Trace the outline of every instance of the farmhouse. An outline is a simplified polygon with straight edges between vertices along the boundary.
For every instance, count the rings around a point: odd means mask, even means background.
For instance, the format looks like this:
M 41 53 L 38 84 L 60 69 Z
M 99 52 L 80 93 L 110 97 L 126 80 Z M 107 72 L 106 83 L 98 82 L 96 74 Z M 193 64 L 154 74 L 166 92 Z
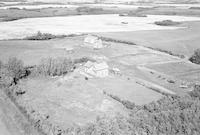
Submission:
M 89 35 L 84 39 L 84 46 L 91 47 L 95 49 L 98 49 L 103 48 L 103 44 L 102 40 L 95 36 Z
M 98 62 L 100 63 L 88 61 L 84 66 L 84 72 L 86 73 L 94 76 L 104 78 L 102 77 L 107 77 L 109 73 L 109 67 L 106 62 Z

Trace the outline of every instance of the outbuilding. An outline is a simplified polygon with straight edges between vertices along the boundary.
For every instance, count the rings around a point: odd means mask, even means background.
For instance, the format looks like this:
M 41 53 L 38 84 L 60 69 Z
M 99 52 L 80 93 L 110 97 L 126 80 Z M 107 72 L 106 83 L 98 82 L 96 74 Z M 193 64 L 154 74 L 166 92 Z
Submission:
M 84 42 L 84 46 L 91 47 L 95 49 L 98 49 L 103 48 L 103 43 L 101 39 L 95 36 L 89 35 L 86 37 L 85 36 Z
M 102 77 L 107 77 L 109 74 L 109 67 L 107 63 L 105 62 L 94 62 L 88 61 L 84 66 L 84 72 L 97 77 L 104 78 Z

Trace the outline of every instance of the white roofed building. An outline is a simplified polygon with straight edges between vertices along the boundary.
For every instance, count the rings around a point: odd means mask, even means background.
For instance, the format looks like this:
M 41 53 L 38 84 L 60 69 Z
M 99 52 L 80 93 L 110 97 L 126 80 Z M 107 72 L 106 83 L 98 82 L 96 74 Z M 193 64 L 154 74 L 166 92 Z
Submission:
M 102 77 L 107 77 L 109 74 L 109 67 L 107 63 L 105 62 L 98 62 L 100 63 L 88 61 L 84 66 L 84 72 L 86 73 L 94 76 L 104 78 Z
M 84 46 L 91 47 L 95 49 L 98 49 L 103 48 L 103 44 L 102 40 L 95 36 L 89 35 L 86 37 L 85 36 L 84 42 Z

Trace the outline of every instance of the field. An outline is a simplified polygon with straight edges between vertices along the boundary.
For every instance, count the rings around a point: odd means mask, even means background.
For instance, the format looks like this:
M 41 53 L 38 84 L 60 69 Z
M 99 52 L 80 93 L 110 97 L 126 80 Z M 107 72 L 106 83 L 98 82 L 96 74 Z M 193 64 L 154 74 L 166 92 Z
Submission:
M 0 23 L 2 27 L 0 29 L 0 38 L 1 40 L 6 39 L 20 39 L 32 35 L 38 31 L 45 33 L 55 34 L 56 35 L 63 34 L 67 35 L 68 34 L 87 33 L 108 32 L 129 32 L 147 30 L 172 30 L 177 29 L 183 27 L 172 27 L 160 26 L 153 24 L 156 21 L 162 21 L 163 19 L 167 19 L 175 21 L 196 21 L 200 20 L 200 18 L 196 17 L 169 16 L 151 15 L 147 17 L 120 17 L 119 15 L 115 14 L 112 14 L 108 15 L 85 15 L 79 16 L 57 17 L 53 17 L 33 18 L 23 19 L 15 21 L 9 22 L 4 22 Z M 84 28 L 79 26 L 84 25 Z M 126 24 L 122 23 L 124 22 L 128 23 Z
M 199 48 L 199 34 L 200 36 L 199 29 L 199 23 L 198 21 L 196 22 L 186 22 L 181 25 L 184 27 L 188 27 L 185 29 L 169 30 L 151 31 L 147 31 L 129 32 L 125 32 L 105 33 L 99 33 L 98 35 L 104 36 L 107 37 L 114 37 L 121 40 L 124 40 L 133 42 L 139 45 L 155 48 L 159 48 L 160 49 L 169 51 L 173 52 L 177 54 L 182 54 L 189 57 L 190 56 L 192 55 L 195 49 Z
M 186 62 L 174 62 L 176 63 L 172 63 L 153 65 L 148 65 L 148 67 L 160 72 L 164 73 L 165 74 L 171 75 L 177 78 L 179 78 L 186 81 L 191 82 L 198 82 L 200 75 L 199 77 L 199 72 L 200 66 L 190 63 Z

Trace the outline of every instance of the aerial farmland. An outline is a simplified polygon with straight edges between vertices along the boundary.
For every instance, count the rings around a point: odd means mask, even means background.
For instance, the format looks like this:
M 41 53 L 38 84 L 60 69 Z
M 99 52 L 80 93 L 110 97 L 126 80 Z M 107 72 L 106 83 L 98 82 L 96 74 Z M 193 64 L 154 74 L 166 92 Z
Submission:
M 0 0 L 0 106 L 0 135 L 106 135 L 155 135 L 160 134 L 185 135 L 200 134 L 199 128 L 200 94 L 200 9 L 200 1 L 183 2 L 166 0 L 161 2 L 145 1 L 94 1 L 90 0 L 86 1 L 44 1 L 36 0 L 12 1 Z

